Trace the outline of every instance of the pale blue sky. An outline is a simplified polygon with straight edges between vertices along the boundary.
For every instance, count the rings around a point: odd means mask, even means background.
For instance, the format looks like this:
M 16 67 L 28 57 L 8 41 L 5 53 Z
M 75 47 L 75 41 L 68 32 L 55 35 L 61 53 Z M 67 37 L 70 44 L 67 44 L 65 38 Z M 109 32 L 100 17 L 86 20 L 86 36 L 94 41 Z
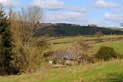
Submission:
M 37 6 L 41 8 L 43 8 L 44 18 L 43 22 L 54 23 L 70 23 L 83 25 L 92 24 L 96 24 L 102 26 L 120 26 L 120 23 L 123 22 L 123 8 L 122 3 L 123 5 L 123 0 L 0 0 L 0 3 L 8 5 L 13 5 L 15 7 L 27 7 L 31 5 L 33 5 Z

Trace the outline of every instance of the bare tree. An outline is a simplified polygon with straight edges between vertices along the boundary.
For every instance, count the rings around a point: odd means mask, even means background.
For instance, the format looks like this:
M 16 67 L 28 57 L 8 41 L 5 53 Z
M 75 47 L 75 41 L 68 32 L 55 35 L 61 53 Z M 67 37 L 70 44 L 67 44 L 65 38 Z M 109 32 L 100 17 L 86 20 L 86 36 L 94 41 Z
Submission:
M 14 51 L 15 55 L 13 55 L 13 63 L 16 69 L 20 72 L 30 72 L 34 71 L 37 67 L 38 66 L 40 65 L 41 61 L 41 53 L 37 46 L 35 44 L 34 46 L 35 40 L 33 36 L 33 33 L 35 29 L 37 29 L 38 25 L 37 27 L 37 22 L 40 22 L 42 15 L 41 9 L 36 7 L 32 7 L 27 9 L 22 8 L 20 12 L 14 12 L 11 10 L 10 9 L 9 18 L 11 22 L 11 27 L 12 27 L 11 31 L 13 36 L 13 42 L 14 46 L 13 53 Z
M 42 18 L 42 12 L 40 8 L 36 7 L 31 7 L 26 9 L 22 8 L 20 13 L 19 14 L 19 19 L 21 22 L 21 27 L 20 32 L 21 30 L 23 34 L 21 35 L 23 38 L 24 46 L 26 44 L 27 45 L 31 45 L 29 44 L 32 40 L 32 37 L 34 33 L 35 30 L 39 27 L 38 24 L 41 20 Z

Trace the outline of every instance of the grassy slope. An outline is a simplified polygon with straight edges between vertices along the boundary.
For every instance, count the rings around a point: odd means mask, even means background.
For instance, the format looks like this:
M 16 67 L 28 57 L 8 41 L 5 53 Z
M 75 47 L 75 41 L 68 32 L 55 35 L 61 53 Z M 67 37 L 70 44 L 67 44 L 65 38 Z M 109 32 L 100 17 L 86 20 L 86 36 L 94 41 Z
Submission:
M 45 69 L 37 73 L 33 74 L 27 74 L 26 76 L 26 74 L 18 76 L 12 76 L 4 77 L 0 77 L 0 82 L 77 82 L 81 79 L 88 79 L 89 81 L 90 82 L 92 81 L 90 80 L 98 76 L 99 75 L 110 73 L 122 73 L 123 71 L 123 60 L 114 60 L 116 61 L 111 61 L 106 63 L 106 62 L 94 64 L 88 65 L 75 66 L 71 67 L 61 68 L 53 68 Z

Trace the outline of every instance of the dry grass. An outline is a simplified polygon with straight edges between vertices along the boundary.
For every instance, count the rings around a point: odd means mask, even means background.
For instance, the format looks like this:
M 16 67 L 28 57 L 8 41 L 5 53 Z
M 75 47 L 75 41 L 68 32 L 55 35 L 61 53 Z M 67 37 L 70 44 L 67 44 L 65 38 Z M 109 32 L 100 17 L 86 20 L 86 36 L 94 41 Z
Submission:
M 69 67 L 63 68 L 56 68 L 58 69 L 54 68 L 56 69 L 52 68 L 43 68 L 40 70 L 41 71 L 36 73 L 30 74 L 24 74 L 16 76 L 12 76 L 0 77 L 0 82 L 76 82 L 82 80 L 89 80 L 89 82 L 91 82 L 90 80 L 100 75 L 105 74 L 112 73 L 116 73 L 123 72 L 123 63 L 122 65 L 123 61 L 123 60 L 111 60 L 113 61 L 105 62 L 101 62 L 94 64 L 82 65 Z

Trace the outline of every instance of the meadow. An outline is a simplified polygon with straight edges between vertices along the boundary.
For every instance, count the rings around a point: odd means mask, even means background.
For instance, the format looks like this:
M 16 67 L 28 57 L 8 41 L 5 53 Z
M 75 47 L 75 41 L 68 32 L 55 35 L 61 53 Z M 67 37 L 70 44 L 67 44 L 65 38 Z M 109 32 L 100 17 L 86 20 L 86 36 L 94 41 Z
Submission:
M 12 76 L 0 76 L 0 82 L 101 82 L 99 81 L 95 81 L 95 79 L 97 79 L 101 77 L 103 77 L 107 74 L 123 74 L 123 60 L 121 59 L 112 59 L 112 60 L 105 62 L 103 62 L 103 61 L 92 64 L 83 64 L 71 66 L 67 66 L 63 68 L 52 68 L 52 66 L 48 64 L 46 64 L 43 66 L 41 66 L 40 70 L 39 70 L 35 73 L 18 75 Z M 89 36 L 88 37 L 82 36 L 77 36 L 73 37 L 62 37 L 56 38 L 58 37 L 51 37 L 46 39 L 52 44 L 50 48 L 50 50 L 58 50 L 69 46 L 73 44 L 73 42 L 79 40 L 88 41 L 92 41 L 97 39 L 97 37 L 93 37 Z M 92 48 L 95 54 L 98 51 L 101 46 L 108 46 L 114 48 L 116 52 L 121 54 L 122 56 L 123 54 L 123 39 L 118 40 L 120 39 L 118 38 L 123 38 L 123 36 L 121 35 L 117 36 L 116 35 L 112 36 L 104 36 L 100 38 L 105 39 L 105 41 L 101 42 L 99 42 L 92 44 Z M 117 39 L 115 41 L 109 40 L 113 38 Z M 104 81 L 107 82 L 112 82 L 112 81 Z M 113 82 L 116 82 L 114 80 Z M 119 82 L 121 82 L 120 80 Z
M 93 43 L 94 40 L 95 42 L 98 38 L 95 36 L 80 36 L 66 37 L 62 37 L 56 38 L 58 37 L 52 37 L 48 38 L 48 41 L 52 44 L 54 45 L 51 45 L 51 50 L 55 50 L 62 49 L 64 46 L 64 48 L 70 46 L 75 42 L 77 41 L 86 42 L 84 43 L 88 42 L 94 47 L 94 51 L 96 51 L 102 46 L 107 46 L 112 47 L 117 51 L 120 53 L 123 53 L 122 51 L 123 47 L 123 35 L 105 35 L 100 38 L 104 40 L 103 42 L 97 42 Z M 117 39 L 115 40 L 113 42 L 113 39 Z M 121 39 L 122 40 L 119 39 L 120 37 Z

